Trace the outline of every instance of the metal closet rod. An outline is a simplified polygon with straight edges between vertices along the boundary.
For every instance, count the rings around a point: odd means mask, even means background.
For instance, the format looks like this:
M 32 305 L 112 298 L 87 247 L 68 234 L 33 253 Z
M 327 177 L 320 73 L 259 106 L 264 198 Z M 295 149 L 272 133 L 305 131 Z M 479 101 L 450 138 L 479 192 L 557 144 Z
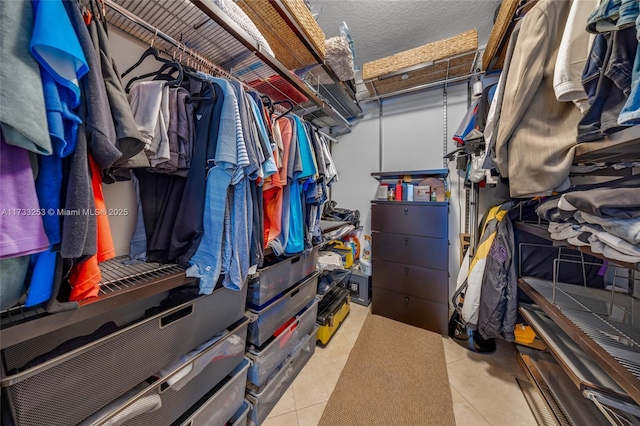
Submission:
M 230 79 L 239 80 L 231 75 L 230 73 L 220 67 L 197 53 L 183 44 L 137 16 L 123 7 L 119 5 L 112 0 L 103 0 L 105 5 L 106 5 L 131 21 L 144 28 L 154 35 L 154 37 L 160 38 L 165 41 L 174 46 L 179 50 L 199 61 L 208 67 L 216 70 Z M 240 81 L 245 87 L 249 86 Z
M 198 54 L 184 44 L 176 40 L 123 7 L 111 0 L 104 0 L 104 4 L 136 24 L 142 27 L 151 33 L 156 37 L 161 39 L 174 46 L 179 50 L 189 55 L 206 66 L 219 72 L 226 77 L 239 82 L 248 90 L 256 91 L 256 89 L 248 85 L 214 63 Z M 276 104 L 276 108 L 283 112 L 287 110 Z M 301 104 L 297 103 L 300 108 L 305 109 Z M 272 85 L 271 86 L 280 91 Z

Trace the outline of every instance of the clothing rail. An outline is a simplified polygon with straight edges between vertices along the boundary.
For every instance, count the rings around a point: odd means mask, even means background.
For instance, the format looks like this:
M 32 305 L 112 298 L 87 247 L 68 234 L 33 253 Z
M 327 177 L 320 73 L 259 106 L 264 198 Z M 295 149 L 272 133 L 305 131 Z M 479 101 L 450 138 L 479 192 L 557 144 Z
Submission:
M 114 0 L 104 0 L 105 5 L 109 7 L 126 18 L 153 34 L 152 40 L 150 44 L 153 45 L 154 39 L 159 38 L 174 46 L 176 49 L 173 54 L 164 51 L 162 52 L 182 63 L 182 54 L 185 53 L 194 59 L 199 65 L 203 65 L 208 71 L 213 71 L 211 74 L 224 77 L 228 79 L 240 82 L 246 90 L 256 91 L 256 89 L 249 86 L 216 64 L 203 57 L 182 43 L 173 38 L 113 1 Z M 267 84 L 287 98 L 286 94 L 269 82 L 265 80 Z M 301 103 L 293 103 L 304 112 L 306 109 Z M 282 113 L 287 109 L 278 108 Z M 180 56 L 177 58 L 175 57 L 178 51 Z
M 171 22 L 176 31 L 180 31 L 180 42 L 168 34 L 126 8 L 135 7 L 135 3 L 128 4 L 123 0 L 104 0 L 104 4 L 128 21 L 149 32 L 152 40 L 159 39 L 175 48 L 173 54 L 163 51 L 174 59 L 180 61 L 183 54 L 191 57 L 200 68 L 212 70 L 214 75 L 218 75 L 241 83 L 247 90 L 258 91 L 228 71 L 188 46 L 182 40 L 182 32 L 191 32 L 192 38 L 194 30 L 205 24 L 191 25 L 180 13 L 180 8 L 158 1 L 158 9 L 173 16 L 163 16 L 163 21 L 158 21 L 156 16 L 150 20 L 161 22 Z M 218 24 L 226 33 L 222 41 L 202 36 L 198 43 L 204 43 L 209 50 L 214 49 L 221 50 L 221 46 L 233 38 L 236 51 L 238 42 L 248 49 L 241 55 L 245 61 L 252 62 L 261 61 L 274 74 L 278 74 L 303 94 L 314 104 L 319 106 L 327 116 L 332 117 L 336 122 L 349 128 L 351 124 L 329 104 L 315 95 L 302 81 L 296 82 L 293 76 L 272 58 L 267 58 L 263 52 L 251 45 L 247 45 L 249 36 L 242 33 L 239 28 L 235 28 L 234 22 L 227 22 L 227 17 L 219 16 L 223 13 L 212 4 L 203 5 L 197 1 L 186 2 L 185 6 L 192 3 L 205 14 L 204 18 Z M 267 84 L 286 99 L 291 100 L 289 96 L 267 79 L 264 71 L 260 73 L 250 66 L 245 69 L 244 75 L 251 74 L 253 79 L 257 79 Z M 308 113 L 310 106 L 299 102 L 292 101 L 296 109 L 295 113 L 302 116 Z M 144 42 L 148 38 L 129 28 L 122 28 L 123 24 L 115 26 Z M 189 18 L 193 17 L 194 13 L 190 12 Z M 238 54 L 234 51 L 233 58 Z M 225 21 L 223 26 L 219 21 Z M 118 3 L 124 3 L 126 7 Z

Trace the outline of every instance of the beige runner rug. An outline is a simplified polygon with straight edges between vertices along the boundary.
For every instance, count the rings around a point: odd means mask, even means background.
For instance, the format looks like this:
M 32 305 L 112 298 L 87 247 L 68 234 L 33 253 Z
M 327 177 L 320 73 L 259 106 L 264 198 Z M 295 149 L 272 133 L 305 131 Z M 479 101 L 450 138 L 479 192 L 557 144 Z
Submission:
M 455 426 L 455 421 L 442 337 L 438 334 L 375 315 L 369 315 L 365 322 L 321 418 L 319 426 Z

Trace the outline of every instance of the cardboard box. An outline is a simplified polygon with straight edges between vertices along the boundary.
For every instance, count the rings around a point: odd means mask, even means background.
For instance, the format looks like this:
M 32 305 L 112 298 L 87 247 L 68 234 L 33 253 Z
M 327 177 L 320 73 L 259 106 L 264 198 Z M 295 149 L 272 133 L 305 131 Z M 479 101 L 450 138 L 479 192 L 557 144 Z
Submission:
M 414 194 L 413 201 L 430 201 L 431 199 L 431 186 L 425 185 L 427 186 L 421 186 L 418 185 L 414 186 Z

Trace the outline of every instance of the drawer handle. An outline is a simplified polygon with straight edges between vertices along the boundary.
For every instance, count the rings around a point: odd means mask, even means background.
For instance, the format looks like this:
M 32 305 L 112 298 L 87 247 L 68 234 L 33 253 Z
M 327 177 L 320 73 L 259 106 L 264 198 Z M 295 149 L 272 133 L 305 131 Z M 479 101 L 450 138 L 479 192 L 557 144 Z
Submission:
M 160 319 L 160 328 L 164 328 L 178 321 L 191 315 L 194 309 L 194 305 L 193 304 L 186 307 L 175 312 L 173 312 L 161 318 Z
M 291 260 L 291 264 L 294 264 L 300 261 L 301 260 L 301 256 L 299 256 L 295 257 L 295 258 Z
M 300 291 L 300 288 L 297 289 L 291 293 L 290 298 L 292 298 L 297 295 Z
M 409 240 L 409 238 L 407 237 L 405 238 L 404 239 L 405 243 L 408 244 Z
M 404 268 L 405 273 L 407 273 L 408 275 L 409 269 L 408 267 L 407 267 Z
M 409 209 L 408 208 L 404 208 L 404 212 L 407 213 L 408 213 Z
M 409 301 L 409 297 L 405 297 L 405 301 L 408 302 Z

